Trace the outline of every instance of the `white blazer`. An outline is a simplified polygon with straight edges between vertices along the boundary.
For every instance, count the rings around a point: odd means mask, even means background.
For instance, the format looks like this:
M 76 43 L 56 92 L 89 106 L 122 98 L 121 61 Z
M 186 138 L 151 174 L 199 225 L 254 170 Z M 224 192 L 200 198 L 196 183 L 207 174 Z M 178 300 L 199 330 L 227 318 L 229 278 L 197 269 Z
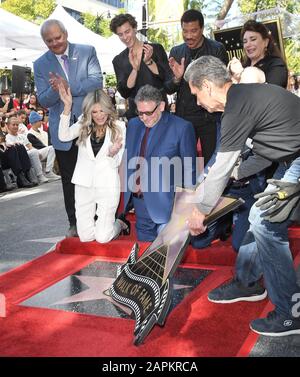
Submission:
M 108 156 L 109 147 L 112 145 L 111 138 L 111 130 L 107 127 L 103 145 L 95 158 L 89 135 L 85 144 L 81 143 L 78 147 L 78 155 L 76 164 L 72 179 L 72 183 L 78 185 L 86 187 L 95 187 L 107 190 L 120 191 L 120 181 L 118 172 L 118 168 L 122 160 L 125 145 L 126 135 L 126 128 L 125 123 L 121 121 L 117 121 L 118 126 L 123 140 L 122 147 L 116 155 L 112 157 Z M 60 140 L 66 142 L 74 139 L 78 137 L 81 126 L 81 116 L 76 123 L 69 127 L 70 115 L 65 115 L 61 113 L 58 134 Z

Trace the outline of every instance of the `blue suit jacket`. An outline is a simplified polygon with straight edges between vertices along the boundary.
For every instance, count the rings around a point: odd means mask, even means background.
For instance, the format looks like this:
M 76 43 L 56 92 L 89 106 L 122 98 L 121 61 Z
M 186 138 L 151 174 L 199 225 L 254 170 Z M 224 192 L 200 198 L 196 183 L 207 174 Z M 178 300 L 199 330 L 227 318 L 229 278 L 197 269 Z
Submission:
M 146 207 L 153 222 L 160 224 L 168 222 L 172 211 L 175 186 L 191 186 L 195 184 L 196 180 L 196 142 L 194 129 L 191 123 L 167 112 L 163 112 L 162 116 L 158 123 L 151 130 L 151 135 L 147 147 L 145 156 L 148 168 L 144 169 L 146 180 L 141 177 L 143 195 Z M 140 151 L 141 142 L 145 129 L 143 122 L 137 117 L 130 120 L 128 124 L 126 136 L 126 147 L 125 159 L 126 165 L 124 203 L 124 209 L 130 199 L 131 191 L 135 187 L 131 185 L 136 178 L 136 164 Z M 184 175 L 183 172 L 183 164 L 180 164 L 175 173 L 173 169 L 167 167 L 165 171 L 157 161 L 163 162 L 162 157 L 165 157 L 165 162 L 175 157 L 179 157 L 181 161 L 186 157 L 190 157 L 190 162 L 184 166 Z M 184 180 L 184 176 L 192 181 L 188 182 Z M 154 157 L 158 157 L 158 159 L 152 159 L 152 166 L 150 159 Z M 144 182 L 148 183 L 143 187 Z
M 49 126 L 52 143 L 55 149 L 66 151 L 71 148 L 72 142 L 61 142 L 58 137 L 58 127 L 61 113 L 62 113 L 64 106 L 59 97 L 59 93 L 53 90 L 49 83 L 49 72 L 57 73 L 68 81 L 70 86 L 73 99 L 71 118 L 71 123 L 74 123 L 82 112 L 82 103 L 86 94 L 91 91 L 102 88 L 102 75 L 100 65 L 94 47 L 86 45 L 75 44 L 69 43 L 69 81 L 66 76 L 54 53 L 50 51 L 47 52 L 34 62 L 34 78 L 37 91 L 38 99 L 41 105 L 49 109 Z

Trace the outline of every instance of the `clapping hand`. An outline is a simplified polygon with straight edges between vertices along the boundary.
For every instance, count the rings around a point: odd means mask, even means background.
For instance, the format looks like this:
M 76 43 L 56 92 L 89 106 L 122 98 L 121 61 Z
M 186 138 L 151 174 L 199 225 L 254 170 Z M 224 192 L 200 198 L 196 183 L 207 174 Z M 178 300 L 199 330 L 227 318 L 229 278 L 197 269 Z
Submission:
M 267 183 L 274 185 L 276 187 L 272 190 L 261 193 L 254 195 L 255 199 L 260 199 L 254 204 L 262 210 L 267 210 L 263 214 L 264 219 L 273 222 L 283 222 L 288 218 L 290 213 L 300 199 L 300 177 L 297 183 L 293 183 L 279 180 L 271 179 L 267 180 Z
M 132 68 L 138 71 L 140 67 L 141 58 L 141 54 L 136 54 L 132 47 L 129 51 L 129 61 L 132 66 Z
M 118 153 L 122 146 L 122 142 L 123 140 L 121 136 L 119 135 L 113 143 L 109 148 L 109 154 L 108 152 L 109 157 L 113 157 Z
M 59 84 L 61 83 L 65 86 L 66 90 L 69 86 L 66 80 L 62 77 L 56 73 L 50 72 L 49 73 L 49 82 L 53 90 L 58 91 L 59 91 Z
M 145 44 L 144 42 L 143 48 L 144 52 L 144 56 L 143 60 L 146 64 L 151 61 L 151 60 L 153 53 L 153 47 L 149 44 Z
M 183 77 L 185 69 L 185 57 L 181 58 L 181 62 L 180 64 L 176 61 L 174 57 L 170 57 L 169 60 L 169 65 L 174 75 L 176 80 L 181 80 L 182 76 Z

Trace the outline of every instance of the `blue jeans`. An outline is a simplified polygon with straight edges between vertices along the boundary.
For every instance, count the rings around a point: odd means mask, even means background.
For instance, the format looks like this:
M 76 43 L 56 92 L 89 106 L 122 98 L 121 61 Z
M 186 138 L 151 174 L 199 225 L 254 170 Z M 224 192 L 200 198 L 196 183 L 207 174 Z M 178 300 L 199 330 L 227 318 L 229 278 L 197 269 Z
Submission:
M 224 195 L 228 195 L 239 198 L 239 197 L 244 200 L 244 204 L 237 208 L 233 213 L 233 221 L 234 227 L 232 233 L 232 246 L 235 251 L 238 252 L 250 224 L 248 219 L 250 210 L 255 201 L 254 194 L 263 191 L 266 185 L 265 173 L 260 173 L 251 178 L 249 184 L 240 188 L 229 186 L 229 188 L 225 190 Z M 228 226 L 229 222 L 229 217 L 222 217 L 210 226 L 208 228 L 205 233 L 198 236 L 191 237 L 191 243 L 194 248 L 204 248 L 210 246 L 212 241 L 220 237 Z
M 249 217 L 250 227 L 245 236 L 239 251 L 236 263 L 236 278 L 246 286 L 258 280 L 263 275 L 266 288 L 268 292 L 269 298 L 274 305 L 277 312 L 286 315 L 291 315 L 291 309 L 294 304 L 292 300 L 293 293 L 300 292 L 300 288 L 297 285 L 296 273 L 294 268 L 292 256 L 289 246 L 288 233 L 288 227 L 291 223 L 288 220 L 281 223 L 272 223 L 263 219 L 261 210 L 253 204 Z M 277 169 L 273 177 L 275 179 L 282 179 L 291 182 L 297 182 L 297 179 L 300 175 L 300 158 L 298 158 L 289 165 L 281 163 Z M 269 186 L 265 189 L 268 190 L 274 186 Z
M 244 204 L 237 208 L 233 213 L 233 222 L 234 226 L 232 234 L 232 246 L 235 251 L 238 252 L 243 240 L 246 233 L 249 228 L 249 214 L 250 210 L 255 202 L 254 195 L 264 190 L 266 186 L 266 181 L 264 172 L 256 175 L 249 180 L 249 184 L 247 186 L 240 188 L 229 187 L 228 194 L 235 197 L 239 197 L 244 200 Z

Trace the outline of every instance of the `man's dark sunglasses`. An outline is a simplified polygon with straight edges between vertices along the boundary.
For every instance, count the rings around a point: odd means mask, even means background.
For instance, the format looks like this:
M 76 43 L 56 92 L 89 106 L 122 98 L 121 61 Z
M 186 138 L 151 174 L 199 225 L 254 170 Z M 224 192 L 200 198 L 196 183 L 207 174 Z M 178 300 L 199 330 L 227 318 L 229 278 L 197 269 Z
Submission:
M 144 115 L 149 116 L 153 115 L 153 114 L 156 110 L 158 108 L 159 104 L 157 104 L 155 108 L 151 111 L 139 112 L 141 111 L 136 110 L 136 114 L 140 117 L 142 117 Z

